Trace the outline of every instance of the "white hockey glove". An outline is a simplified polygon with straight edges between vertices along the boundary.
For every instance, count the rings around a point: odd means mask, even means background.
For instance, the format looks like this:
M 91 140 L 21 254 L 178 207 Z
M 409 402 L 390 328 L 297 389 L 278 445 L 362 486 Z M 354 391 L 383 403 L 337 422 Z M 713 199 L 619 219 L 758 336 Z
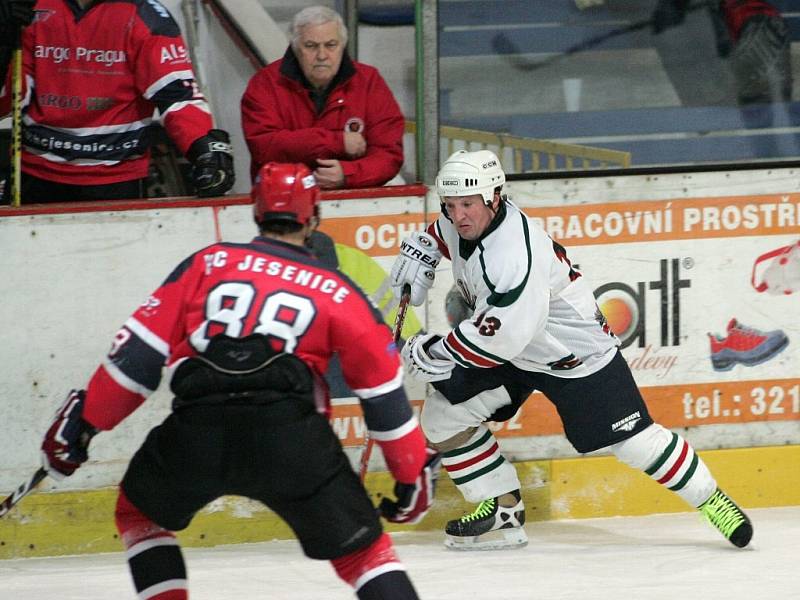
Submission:
M 416 334 L 407 340 L 401 351 L 401 356 L 404 362 L 406 372 L 413 378 L 422 382 L 433 382 L 448 379 L 455 366 L 454 361 L 432 358 L 428 353 L 429 349 L 434 343 L 443 338 L 435 334 Z
M 410 304 L 418 307 L 424 303 L 427 293 L 434 283 L 436 268 L 442 258 L 442 254 L 438 249 L 436 241 L 432 236 L 424 232 L 415 232 L 401 242 L 400 254 L 396 259 L 391 269 L 390 280 L 395 297 L 399 299 L 404 285 L 408 283 L 411 287 Z

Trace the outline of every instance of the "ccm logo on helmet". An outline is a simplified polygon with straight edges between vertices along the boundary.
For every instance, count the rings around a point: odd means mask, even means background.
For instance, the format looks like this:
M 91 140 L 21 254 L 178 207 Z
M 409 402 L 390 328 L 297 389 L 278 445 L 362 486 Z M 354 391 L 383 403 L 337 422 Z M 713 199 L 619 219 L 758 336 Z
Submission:
M 497 161 L 495 160 L 490 160 L 492 161 L 482 164 L 482 168 L 485 169 L 487 169 L 491 167 L 496 167 L 497 165 Z

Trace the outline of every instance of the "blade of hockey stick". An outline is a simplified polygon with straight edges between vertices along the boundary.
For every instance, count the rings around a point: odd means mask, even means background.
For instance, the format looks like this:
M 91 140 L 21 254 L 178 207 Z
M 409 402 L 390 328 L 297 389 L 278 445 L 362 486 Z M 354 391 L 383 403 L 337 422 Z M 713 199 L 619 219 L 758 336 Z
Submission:
M 0 504 L 0 517 L 4 516 L 23 498 L 31 492 L 44 480 L 47 475 L 47 471 L 43 468 L 39 468 L 30 479 L 22 484 L 9 496 Z
M 395 343 L 399 342 L 407 311 L 410 300 L 411 288 L 410 284 L 405 284 L 403 288 L 395 320 L 393 335 Z M 363 484 L 368 469 L 368 465 L 374 444 L 374 439 L 369 436 L 368 431 L 365 435 L 365 441 L 359 463 L 359 478 Z

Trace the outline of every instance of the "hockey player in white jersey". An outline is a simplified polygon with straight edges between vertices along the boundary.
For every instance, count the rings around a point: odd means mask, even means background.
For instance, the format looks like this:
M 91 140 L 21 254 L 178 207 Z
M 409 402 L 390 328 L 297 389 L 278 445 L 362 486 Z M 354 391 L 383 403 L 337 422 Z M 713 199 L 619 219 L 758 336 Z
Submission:
M 451 260 L 454 283 L 471 311 L 451 324 L 452 329 L 444 334 L 424 333 L 411 337 L 401 351 L 409 375 L 432 384 L 433 390 L 424 403 L 420 421 L 429 444 L 443 452 L 443 465 L 467 501 L 479 504 L 474 511 L 447 523 L 445 545 L 455 549 L 480 549 L 526 545 L 525 514 L 516 468 L 506 460 L 486 422 L 509 420 L 534 389 L 540 391 L 556 406 L 568 440 L 580 454 L 605 448 L 633 468 L 640 469 L 698 509 L 729 541 L 740 548 L 749 544 L 753 528 L 747 516 L 718 486 L 711 472 L 684 438 L 653 422 L 614 335 L 599 309 L 586 278 L 572 266 L 563 247 L 547 235 L 501 192 L 505 177 L 499 159 L 489 150 L 456 152 L 443 164 L 435 183 L 441 202 L 441 215 L 423 232 L 416 232 L 402 242 L 401 251 L 392 268 L 391 279 L 397 295 L 406 283 L 412 285 L 411 304 L 421 305 L 434 281 L 436 267 L 442 257 Z

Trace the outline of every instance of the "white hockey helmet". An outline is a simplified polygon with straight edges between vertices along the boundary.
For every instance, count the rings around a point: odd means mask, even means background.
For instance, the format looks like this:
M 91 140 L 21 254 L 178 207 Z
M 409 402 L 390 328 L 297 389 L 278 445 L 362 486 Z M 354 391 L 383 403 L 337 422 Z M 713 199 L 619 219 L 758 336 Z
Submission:
M 492 152 L 488 150 L 469 151 L 461 150 L 451 155 L 440 169 L 436 179 L 436 190 L 441 199 L 447 196 L 467 196 L 479 193 L 488 207 L 492 204 L 495 189 L 502 186 L 506 180 L 499 158 Z

